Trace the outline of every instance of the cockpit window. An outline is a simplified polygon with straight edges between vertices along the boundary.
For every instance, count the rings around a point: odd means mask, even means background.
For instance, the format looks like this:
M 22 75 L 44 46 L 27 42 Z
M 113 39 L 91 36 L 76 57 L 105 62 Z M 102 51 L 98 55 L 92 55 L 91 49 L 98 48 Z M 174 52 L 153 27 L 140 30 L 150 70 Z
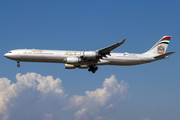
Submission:
M 12 53 L 10 50 L 8 53 Z

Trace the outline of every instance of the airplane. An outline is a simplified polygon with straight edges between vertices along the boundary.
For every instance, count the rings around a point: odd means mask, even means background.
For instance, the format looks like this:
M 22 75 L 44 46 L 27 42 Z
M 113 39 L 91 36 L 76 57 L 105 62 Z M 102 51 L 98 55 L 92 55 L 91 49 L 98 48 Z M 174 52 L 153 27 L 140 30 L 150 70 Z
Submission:
M 124 43 L 126 39 L 124 39 L 121 41 L 117 43 L 107 47 L 93 51 L 74 51 L 56 50 L 52 50 L 22 49 L 12 50 L 5 54 L 3 55 L 7 58 L 17 61 L 17 67 L 20 67 L 19 61 L 26 62 L 38 62 L 59 63 L 64 63 L 65 65 L 65 69 L 73 69 L 77 68 L 84 69 L 88 69 L 88 71 L 94 73 L 98 70 L 97 66 L 104 65 L 119 65 L 126 66 L 144 64 L 163 59 L 168 58 L 168 56 L 176 52 L 171 52 L 165 53 L 171 38 L 171 36 L 164 36 L 148 51 L 144 53 L 140 54 L 126 53 L 128 52 L 122 53 L 114 53 L 111 51 L 118 47 Z

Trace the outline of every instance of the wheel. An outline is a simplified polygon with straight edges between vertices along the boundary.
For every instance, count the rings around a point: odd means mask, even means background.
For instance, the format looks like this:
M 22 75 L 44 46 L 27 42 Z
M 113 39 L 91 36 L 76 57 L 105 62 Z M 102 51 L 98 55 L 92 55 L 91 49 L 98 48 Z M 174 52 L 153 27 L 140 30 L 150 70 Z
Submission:
M 91 65 L 88 70 L 89 72 L 92 71 L 94 70 L 92 69 L 94 69 Z
M 20 64 L 17 64 L 17 67 L 20 67 Z
M 90 66 L 88 70 L 90 72 L 91 70 L 93 74 L 94 73 L 97 71 L 98 67 L 94 66 Z
M 88 71 L 90 72 L 91 70 L 89 67 Z

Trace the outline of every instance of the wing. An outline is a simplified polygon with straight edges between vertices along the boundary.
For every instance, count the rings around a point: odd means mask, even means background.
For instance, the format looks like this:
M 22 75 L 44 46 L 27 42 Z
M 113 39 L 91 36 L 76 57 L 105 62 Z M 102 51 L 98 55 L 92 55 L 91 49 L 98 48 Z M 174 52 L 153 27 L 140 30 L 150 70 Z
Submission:
M 126 39 L 123 39 L 123 40 L 117 43 L 110 46 L 106 47 L 102 49 L 96 50 L 96 51 L 101 57 L 105 56 L 111 52 L 113 50 L 118 47 L 125 42 Z

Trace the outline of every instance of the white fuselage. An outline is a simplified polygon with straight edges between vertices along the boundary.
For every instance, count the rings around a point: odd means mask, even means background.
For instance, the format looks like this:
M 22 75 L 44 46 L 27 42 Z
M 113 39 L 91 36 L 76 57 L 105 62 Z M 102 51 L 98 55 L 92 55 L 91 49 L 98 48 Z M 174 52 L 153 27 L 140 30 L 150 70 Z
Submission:
M 64 63 L 66 69 L 73 69 L 77 68 L 86 69 L 88 68 L 88 71 L 94 73 L 98 70 L 98 65 L 123 65 L 125 66 L 142 64 L 151 62 L 162 59 L 168 58 L 168 54 L 169 56 L 175 52 L 170 52 L 166 53 L 166 50 L 168 46 L 171 36 L 165 36 L 157 42 L 150 50 L 142 54 L 121 53 L 112 53 L 112 49 L 113 50 L 118 47 L 124 43 L 126 39 L 124 39 L 119 42 L 104 48 L 93 51 L 72 51 L 50 50 L 46 50 L 26 49 L 19 49 L 10 51 L 4 55 L 6 57 L 13 60 L 17 61 L 17 67 L 20 67 L 19 61 L 29 62 L 39 62 L 60 63 Z
M 51 50 L 45 50 L 27 49 L 19 49 L 17 50 L 13 50 L 8 53 L 7 52 L 4 56 L 10 59 L 20 62 L 20 61 L 29 62 L 41 62 L 60 63 L 66 63 L 66 59 L 68 58 L 75 57 L 79 57 L 83 55 L 84 55 L 84 51 L 69 51 Z M 149 55 L 143 54 L 139 54 L 121 53 L 109 53 L 111 54 L 107 55 L 101 59 L 98 60 L 100 61 L 93 63 L 96 65 L 136 65 L 150 62 L 155 61 L 154 57 Z M 90 65 L 91 63 L 87 60 L 86 60 L 79 63 L 73 63 L 76 65 Z

